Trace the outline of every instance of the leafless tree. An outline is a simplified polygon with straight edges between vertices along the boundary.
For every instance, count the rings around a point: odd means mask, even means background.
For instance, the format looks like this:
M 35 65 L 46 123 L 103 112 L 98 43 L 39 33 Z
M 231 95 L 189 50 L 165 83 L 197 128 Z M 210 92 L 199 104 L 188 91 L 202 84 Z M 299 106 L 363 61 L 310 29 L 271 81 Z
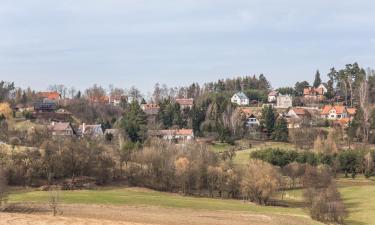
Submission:
M 49 189 L 49 205 L 53 213 L 53 216 L 56 216 L 59 210 L 60 203 L 61 199 L 61 192 L 59 188 L 60 187 L 55 186 L 51 186 Z
M 365 78 L 360 85 L 359 94 L 360 106 L 362 110 L 363 114 L 363 121 L 362 119 L 363 126 L 363 141 L 367 143 L 368 141 L 369 135 L 369 131 L 370 125 L 369 120 L 370 114 L 368 96 L 368 82 L 367 78 Z
M 7 201 L 8 193 L 8 183 L 5 171 L 4 170 L 0 168 L 0 209 L 2 209 Z

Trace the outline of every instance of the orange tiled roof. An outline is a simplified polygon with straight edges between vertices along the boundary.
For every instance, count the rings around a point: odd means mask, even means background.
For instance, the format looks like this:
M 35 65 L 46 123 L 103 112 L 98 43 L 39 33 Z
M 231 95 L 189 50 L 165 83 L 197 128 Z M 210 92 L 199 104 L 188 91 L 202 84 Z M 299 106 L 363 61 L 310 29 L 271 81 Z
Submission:
M 301 108 L 293 108 L 292 110 L 298 115 L 305 115 L 306 114 L 306 110 Z
M 60 98 L 60 94 L 57 92 L 39 92 L 39 96 L 43 98 L 47 98 L 51 100 L 58 100 Z
M 324 89 L 322 88 L 317 88 L 307 87 L 309 88 L 304 88 L 304 95 L 323 95 L 324 93 Z
M 194 99 L 192 98 L 188 98 L 190 99 L 176 99 L 175 101 L 178 103 L 182 106 L 189 106 L 193 105 L 194 101 Z
M 345 109 L 346 109 L 345 106 L 340 106 L 336 105 L 336 106 L 325 105 L 323 109 L 321 114 L 324 115 L 328 115 L 330 110 L 334 109 L 335 110 L 337 114 L 341 114 L 344 113 Z
M 193 130 L 191 129 L 181 129 L 176 131 L 176 135 L 187 135 L 185 136 L 189 135 L 193 135 Z
M 347 111 L 349 115 L 355 115 L 356 113 L 356 108 L 347 108 Z

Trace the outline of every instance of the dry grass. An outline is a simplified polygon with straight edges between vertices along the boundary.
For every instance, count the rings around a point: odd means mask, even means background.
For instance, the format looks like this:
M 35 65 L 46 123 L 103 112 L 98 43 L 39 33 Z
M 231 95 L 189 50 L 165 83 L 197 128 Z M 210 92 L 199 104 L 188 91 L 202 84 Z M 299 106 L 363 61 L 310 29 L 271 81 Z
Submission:
M 262 214 L 243 212 L 221 211 L 213 211 L 186 209 L 175 209 L 156 207 L 152 207 L 140 206 L 138 207 L 132 206 L 94 205 L 69 204 L 62 206 L 63 214 L 56 217 L 49 216 L 47 210 L 40 210 L 46 206 L 40 205 L 33 205 L 32 208 L 41 207 L 32 213 L 27 214 L 13 213 L 8 213 L 0 214 L 0 224 L 37 224 L 79 224 L 112 224 L 135 225 L 146 225 L 150 224 L 169 225 L 190 225 L 194 224 L 199 225 L 224 225 L 228 224 L 243 225 L 308 225 L 316 224 L 307 218 L 300 216 L 291 216 L 272 214 Z

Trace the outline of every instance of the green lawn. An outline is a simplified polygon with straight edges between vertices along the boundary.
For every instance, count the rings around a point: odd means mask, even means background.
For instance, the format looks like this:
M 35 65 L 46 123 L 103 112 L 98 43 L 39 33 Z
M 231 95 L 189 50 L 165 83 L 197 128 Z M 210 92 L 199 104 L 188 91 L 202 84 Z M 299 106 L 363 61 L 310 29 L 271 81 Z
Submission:
M 246 211 L 254 213 L 262 213 L 299 216 L 308 218 L 307 212 L 301 208 L 285 207 L 268 207 L 255 205 L 238 200 L 229 200 L 189 197 L 185 197 L 175 194 L 164 193 L 145 189 L 135 188 L 116 188 L 112 189 L 91 190 L 71 191 L 63 191 L 62 196 L 63 202 L 69 204 L 79 203 L 80 204 L 109 204 L 120 205 L 145 206 L 154 206 L 176 208 L 185 208 L 199 210 L 218 210 L 241 211 Z M 36 191 L 15 191 L 10 196 L 10 202 L 30 202 L 43 203 L 48 202 L 48 192 Z
M 296 148 L 291 144 L 289 143 L 277 142 L 264 142 L 261 144 L 254 145 L 254 147 L 250 149 L 238 151 L 237 150 L 236 155 L 234 159 L 234 163 L 238 165 L 246 165 L 248 162 L 250 158 L 250 155 L 252 151 L 264 149 L 269 148 L 278 148 L 287 150 L 294 149 Z
M 345 220 L 346 224 L 355 225 L 366 225 L 375 224 L 375 180 L 368 180 L 360 177 L 354 180 L 347 178 L 339 178 L 337 181 L 339 189 L 345 205 L 348 212 L 348 216 Z M 294 202 L 300 202 L 302 195 L 302 190 L 287 191 L 285 198 L 290 205 Z
M 354 180 L 350 179 L 339 179 L 338 183 L 339 185 L 340 192 L 347 208 L 349 214 L 347 220 L 346 219 L 347 224 L 361 225 L 370 224 L 375 224 L 375 181 L 373 180 L 370 181 L 363 178 L 359 178 Z

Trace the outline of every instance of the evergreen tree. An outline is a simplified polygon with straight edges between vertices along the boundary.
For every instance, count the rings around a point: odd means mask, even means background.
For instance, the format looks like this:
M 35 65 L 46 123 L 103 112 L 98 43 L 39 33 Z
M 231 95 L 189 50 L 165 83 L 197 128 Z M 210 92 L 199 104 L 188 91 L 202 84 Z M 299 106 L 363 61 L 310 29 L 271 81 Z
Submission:
M 322 82 L 322 81 L 320 77 L 320 73 L 318 69 L 315 76 L 314 84 L 313 85 L 316 89 Z
M 267 134 L 268 138 L 270 138 L 274 130 L 275 126 L 276 116 L 274 111 L 272 107 L 273 106 L 268 106 L 264 108 L 262 113 L 263 121 L 263 127 L 264 127 Z
M 301 82 L 297 82 L 295 85 L 295 92 L 297 96 L 301 96 L 303 95 L 304 89 L 305 88 L 310 86 L 308 82 L 307 81 L 303 81 Z
M 280 141 L 287 142 L 288 140 L 289 134 L 286 120 L 282 117 L 276 121 L 276 124 L 272 136 L 275 141 Z
M 128 136 L 128 137 L 131 141 L 135 143 L 137 142 L 141 143 L 146 140 L 147 134 L 147 119 L 146 115 L 140 107 L 138 102 L 139 101 L 135 100 L 129 106 L 123 117 L 121 122 L 121 126 L 124 130 Z

